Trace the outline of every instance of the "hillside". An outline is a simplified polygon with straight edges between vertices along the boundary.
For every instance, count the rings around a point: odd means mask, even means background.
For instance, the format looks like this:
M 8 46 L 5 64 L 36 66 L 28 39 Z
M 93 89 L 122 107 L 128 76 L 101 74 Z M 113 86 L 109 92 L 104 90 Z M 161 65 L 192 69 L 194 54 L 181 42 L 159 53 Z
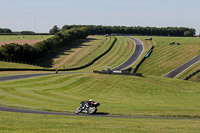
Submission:
M 32 65 L 19 63 L 14 63 L 10 62 L 0 61 L 0 68 L 18 68 L 31 69 L 41 69 L 42 67 Z
M 178 66 L 189 60 L 195 56 L 200 53 L 200 38 L 180 37 L 153 37 L 153 40 L 151 41 L 144 40 L 144 39 L 149 37 L 135 37 L 141 39 L 144 43 L 154 45 L 155 47 L 150 57 L 146 60 L 144 62 L 138 70 L 139 73 L 143 73 L 145 75 L 149 75 L 162 76 Z M 168 44 L 172 42 L 175 41 L 176 43 L 180 43 L 180 45 L 170 45 Z
M 182 80 L 169 79 L 151 76 L 143 78 L 128 76 L 107 75 L 93 74 L 86 74 L 76 73 L 72 74 L 65 73 L 67 74 L 62 74 L 25 79 L 10 81 L 6 81 L 0 82 L 0 105 L 23 108 L 63 112 L 73 112 L 79 104 L 80 101 L 86 100 L 91 98 L 100 103 L 99 112 L 103 112 L 115 115 L 158 116 L 179 117 L 199 117 L 199 106 L 200 96 L 199 98 L 200 90 L 200 84 L 195 82 L 186 82 Z

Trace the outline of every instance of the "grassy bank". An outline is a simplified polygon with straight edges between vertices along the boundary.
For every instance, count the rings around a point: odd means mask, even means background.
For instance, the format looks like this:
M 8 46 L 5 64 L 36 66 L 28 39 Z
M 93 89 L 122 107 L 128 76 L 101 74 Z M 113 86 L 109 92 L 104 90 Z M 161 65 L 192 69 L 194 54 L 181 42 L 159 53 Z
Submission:
M 114 38 L 107 37 L 101 36 L 89 36 L 88 38 L 80 42 L 78 42 L 74 43 L 75 47 L 67 50 L 62 51 L 63 54 L 58 55 L 57 57 L 53 59 L 53 67 L 60 68 L 70 68 L 79 67 L 84 65 L 88 63 L 100 55 L 108 49 L 114 40 Z
M 200 50 L 200 38 L 184 37 L 153 37 L 153 40 L 151 41 L 147 41 L 143 39 L 147 38 L 149 37 L 135 37 L 141 39 L 144 43 L 154 45 L 155 47 L 151 56 L 146 60 L 144 62 L 138 70 L 138 72 L 142 73 L 145 75 L 151 75 L 162 76 L 173 69 L 180 65 L 189 60 L 198 54 L 199 54 Z M 180 45 L 170 45 L 168 44 L 172 42 L 175 41 L 176 43 L 180 43 Z
M 8 62 L 0 61 L 0 68 L 20 68 L 29 69 L 27 68 L 32 69 L 39 69 L 40 68 L 41 70 L 42 67 L 31 65 L 27 64 L 17 63 Z
M 105 66 L 106 67 L 111 67 L 113 68 L 121 64 L 125 61 L 130 57 L 134 50 L 134 44 L 130 39 L 123 37 L 117 36 L 117 41 L 114 46 L 108 54 L 107 54 L 96 62 L 91 66 L 80 71 L 86 71 L 99 70 L 103 70 Z
M 200 99 L 200 83 L 178 80 L 156 77 L 146 77 L 144 78 L 128 76 L 107 75 L 89 74 L 65 74 L 61 74 L 50 76 L 46 76 L 34 78 L 11 81 L 0 82 L 0 105 L 4 105 L 14 107 L 26 108 L 38 110 L 45 110 L 63 112 L 74 112 L 80 101 L 86 100 L 91 98 L 100 103 L 99 111 L 115 115 L 126 115 L 149 116 L 158 116 L 181 117 L 199 117 L 200 111 L 199 103 Z

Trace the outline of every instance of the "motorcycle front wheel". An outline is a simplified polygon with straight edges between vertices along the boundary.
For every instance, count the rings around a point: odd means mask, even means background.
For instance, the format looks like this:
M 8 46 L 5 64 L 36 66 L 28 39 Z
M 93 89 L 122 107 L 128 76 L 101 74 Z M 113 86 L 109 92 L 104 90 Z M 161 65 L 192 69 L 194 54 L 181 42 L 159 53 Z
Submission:
M 79 107 L 75 110 L 75 114 L 79 114 L 81 112 L 81 108 Z

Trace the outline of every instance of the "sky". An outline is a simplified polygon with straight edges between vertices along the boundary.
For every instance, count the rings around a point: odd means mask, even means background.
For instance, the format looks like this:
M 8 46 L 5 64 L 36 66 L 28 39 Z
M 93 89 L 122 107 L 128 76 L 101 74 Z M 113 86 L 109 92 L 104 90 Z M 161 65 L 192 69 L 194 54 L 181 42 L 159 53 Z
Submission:
M 163 27 L 187 27 L 196 29 L 196 34 L 199 34 L 200 30 L 200 0 L 0 0 L 0 28 L 8 28 L 14 31 L 21 31 L 25 30 L 32 31 L 39 33 L 48 33 L 51 28 L 56 25 L 60 28 L 65 25 L 79 24 L 88 25 L 122 26 L 140 26 Z

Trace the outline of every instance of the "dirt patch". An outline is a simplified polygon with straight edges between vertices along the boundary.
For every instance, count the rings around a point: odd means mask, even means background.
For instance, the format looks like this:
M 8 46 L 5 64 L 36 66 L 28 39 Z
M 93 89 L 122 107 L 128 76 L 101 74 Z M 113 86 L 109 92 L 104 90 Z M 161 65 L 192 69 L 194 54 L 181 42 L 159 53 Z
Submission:
M 10 41 L 6 41 L 0 42 L 0 46 L 3 45 L 13 43 L 21 44 L 22 45 L 26 43 L 30 45 L 33 45 L 37 43 L 38 42 L 40 42 L 46 39 L 40 39 L 38 40 L 20 40 Z

